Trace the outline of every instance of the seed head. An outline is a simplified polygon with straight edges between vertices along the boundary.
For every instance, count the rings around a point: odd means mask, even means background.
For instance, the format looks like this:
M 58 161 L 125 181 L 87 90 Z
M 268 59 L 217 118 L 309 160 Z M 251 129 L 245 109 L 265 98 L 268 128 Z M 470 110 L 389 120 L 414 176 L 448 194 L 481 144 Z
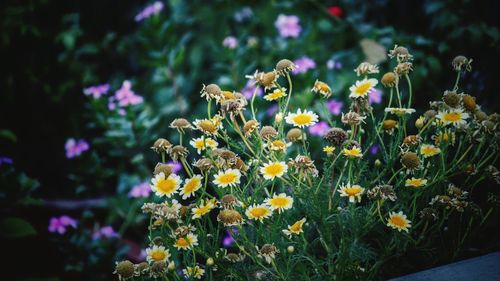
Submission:
M 217 215 L 217 220 L 221 222 L 226 226 L 231 226 L 240 225 L 243 221 L 243 219 L 241 215 L 238 211 L 231 209 L 224 209 Z
M 162 172 L 164 173 L 165 177 L 168 177 L 171 173 L 172 175 L 172 169 L 171 165 L 162 163 L 157 163 L 154 169 L 154 170 L 153 174 L 156 175 Z
M 203 87 L 201 91 L 201 97 L 205 97 L 207 100 L 216 99 L 216 100 L 220 98 L 222 95 L 222 91 L 220 87 L 216 84 L 210 84 L 206 86 L 204 84 Z
M 253 133 L 259 126 L 259 122 L 257 122 L 257 121 L 253 119 L 246 122 L 243 127 L 243 130 L 246 136 L 247 136 Z
M 172 144 L 167 140 L 163 138 L 160 138 L 156 140 L 151 148 L 152 149 L 157 153 L 160 153 L 169 152 L 169 151 L 172 146 Z
M 368 62 L 361 62 L 363 63 L 359 64 L 357 68 L 353 70 L 356 72 L 357 76 L 380 73 L 377 65 L 372 64 Z
M 119 262 L 116 265 L 115 272 L 119 277 L 120 280 L 126 280 L 133 277 L 135 272 L 134 264 L 131 262 L 127 260 Z
M 174 128 L 180 130 L 192 128 L 192 126 L 189 121 L 183 118 L 177 118 L 173 120 L 170 125 L 170 128 Z
M 421 164 L 421 162 L 417 154 L 413 152 L 406 152 L 402 154 L 401 158 L 401 162 L 404 167 L 411 171 L 419 168 Z
M 464 56 L 460 55 L 454 58 L 452 62 L 452 66 L 455 71 L 459 72 L 463 70 L 470 72 L 472 69 L 471 62 L 472 64 L 472 59 L 469 59 Z
M 285 76 L 286 74 L 287 73 L 294 70 L 297 66 L 291 61 L 287 59 L 281 59 L 276 65 L 276 69 L 275 69 L 278 75 Z
M 172 159 L 172 160 L 177 161 L 186 157 L 189 153 L 188 149 L 181 145 L 176 145 L 171 149 L 170 154 L 169 154 Z
M 445 91 L 444 95 L 443 96 L 443 101 L 449 106 L 455 108 L 459 105 L 460 105 L 461 97 L 456 92 L 452 91 Z
M 296 128 L 291 128 L 287 133 L 287 139 L 293 142 L 296 142 L 301 140 L 302 138 L 302 131 L 300 129 Z
M 462 98 L 463 104 L 466 109 L 473 112 L 476 108 L 477 104 L 476 103 L 475 97 L 468 95 L 464 95 Z
M 268 141 L 274 139 L 278 134 L 278 133 L 274 127 L 269 126 L 265 126 L 261 128 L 260 134 L 263 139 Z
M 381 83 L 386 87 L 390 87 L 389 88 L 395 87 L 398 78 L 394 72 L 386 72 L 381 79 Z

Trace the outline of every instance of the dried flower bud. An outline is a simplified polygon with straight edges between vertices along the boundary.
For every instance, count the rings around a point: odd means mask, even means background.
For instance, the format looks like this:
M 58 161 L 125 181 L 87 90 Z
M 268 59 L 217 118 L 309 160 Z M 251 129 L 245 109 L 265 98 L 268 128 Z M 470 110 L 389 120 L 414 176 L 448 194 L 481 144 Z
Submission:
M 359 114 L 353 111 L 351 111 L 346 114 L 342 114 L 342 118 L 341 119 L 342 123 L 347 124 L 352 126 L 354 125 L 358 125 L 362 122 L 364 122 L 365 117 L 360 116 Z
M 283 113 L 281 112 L 277 113 L 275 116 L 275 120 L 276 124 L 278 124 L 282 122 L 283 118 Z
M 388 131 L 392 130 L 397 127 L 398 123 L 398 121 L 391 119 L 386 119 L 385 121 L 384 119 L 382 126 L 384 130 Z
M 421 219 L 425 221 L 434 221 L 438 219 L 436 211 L 432 208 L 423 208 L 419 213 Z
M 116 265 L 115 271 L 114 273 L 118 275 L 120 280 L 126 280 L 133 277 L 135 272 L 134 264 L 131 262 L 127 260 L 119 262 Z
M 152 275 L 156 277 L 158 277 L 164 275 L 167 270 L 167 264 L 164 262 L 154 262 L 152 265 L 150 270 Z
M 198 160 L 192 165 L 196 167 L 201 171 L 207 171 L 213 167 L 212 161 L 210 159 L 206 158 L 203 158 Z
M 287 139 L 293 142 L 296 142 L 301 140 L 302 138 L 302 131 L 300 129 L 296 128 L 293 128 L 289 130 L 287 134 Z
M 325 134 L 324 139 L 325 141 L 332 145 L 339 146 L 347 140 L 348 136 L 346 132 L 343 129 L 339 128 L 332 128 Z
M 222 197 L 220 201 L 222 206 L 227 209 L 231 209 L 235 206 L 239 204 L 239 201 L 234 195 L 228 194 Z
M 255 120 L 254 121 L 253 119 L 246 122 L 243 127 L 243 130 L 246 136 L 250 135 L 253 132 L 259 127 L 259 123 Z
M 286 74 L 287 73 L 294 70 L 297 66 L 291 61 L 287 59 L 281 59 L 276 65 L 276 69 L 275 69 L 278 75 L 285 76 Z
M 424 114 L 424 116 L 426 119 L 428 121 L 434 118 L 437 114 L 437 112 L 436 111 L 431 109 L 432 110 L 427 110 Z
M 386 72 L 381 79 L 381 83 L 386 87 L 393 88 L 391 87 L 395 87 L 398 78 L 394 72 Z
M 221 112 L 224 114 L 230 114 L 234 115 L 237 114 L 243 110 L 243 108 L 240 103 L 239 100 L 225 100 L 221 102 Z
M 480 110 L 477 110 L 474 115 L 477 120 L 477 121 L 481 122 L 487 119 L 488 117 L 486 113 Z
M 275 71 L 271 71 L 271 72 L 264 73 L 262 72 L 258 73 L 258 71 L 254 76 L 254 78 L 253 78 L 258 85 L 263 87 L 266 89 L 268 89 L 274 87 L 278 76 L 277 77 L 277 73 Z
M 397 197 L 395 192 L 393 186 L 389 185 L 378 185 L 368 191 L 367 194 L 368 197 L 373 200 L 385 200 L 396 201 Z
M 278 134 L 278 133 L 274 127 L 268 126 L 263 126 L 260 132 L 261 137 L 265 140 L 271 140 L 275 138 Z
M 189 121 L 183 118 L 175 118 L 170 124 L 170 128 L 174 128 L 180 130 L 192 128 L 192 127 Z
M 409 74 L 409 72 L 413 70 L 413 66 L 412 63 L 408 62 L 401 62 L 403 63 L 399 63 L 394 69 L 394 73 L 395 73 L 399 76 L 401 76 Z
M 146 273 L 149 269 L 149 264 L 146 262 L 141 262 L 135 266 L 135 271 L 136 271 L 135 275 L 141 276 L 139 275 Z
M 413 56 L 409 53 L 408 49 L 402 46 L 399 46 L 395 45 L 393 49 L 393 50 L 390 51 L 388 55 L 391 58 L 395 58 L 399 61 L 397 62 L 404 61 L 409 61 L 413 59 Z
M 243 223 L 243 219 L 241 215 L 238 211 L 231 209 L 225 209 L 221 211 L 220 212 L 217 217 L 217 220 L 221 222 L 226 226 L 232 226 L 239 225 Z
M 154 169 L 154 170 L 153 174 L 156 175 L 162 172 L 164 173 L 165 177 L 167 177 L 172 174 L 172 169 L 171 165 L 162 163 L 157 163 Z
M 453 91 L 445 91 L 444 95 L 443 96 L 443 101 L 449 106 L 455 108 L 459 105 L 460 105 L 461 99 L 460 95 Z
M 163 245 L 163 238 L 161 236 L 157 236 L 153 238 L 152 241 L 153 244 L 159 246 Z
M 415 122 L 415 127 L 418 129 L 422 129 L 425 124 L 425 118 L 424 116 L 420 116 Z
M 222 96 L 222 92 L 221 88 L 218 85 L 214 84 L 210 84 L 206 86 L 204 84 L 203 87 L 201 91 L 201 97 L 205 97 L 207 100 L 216 99 L 216 100 L 220 98 Z
M 409 146 L 419 144 L 421 140 L 421 137 L 418 135 L 409 135 L 403 139 L 403 145 Z
M 421 162 L 417 154 L 413 152 L 405 152 L 401 157 L 401 162 L 403 166 L 409 170 L 415 170 L 419 168 L 421 163 Z
M 163 138 L 160 138 L 156 140 L 151 148 L 152 149 L 157 153 L 161 153 L 168 152 L 172 146 L 172 144 L 167 140 Z
M 186 157 L 189 153 L 188 149 L 181 145 L 175 145 L 171 150 L 169 154 L 172 159 L 172 160 L 177 161 Z
M 472 70 L 472 65 L 471 67 L 472 59 L 468 59 L 464 56 L 460 55 L 454 58 L 452 62 L 453 69 L 458 72 L 465 70 L 469 72 Z
M 476 108 L 477 107 L 475 99 L 475 97 L 468 95 L 463 95 L 462 99 L 464 107 L 468 110 L 474 112 Z
M 377 65 L 372 64 L 368 62 L 361 62 L 363 63 L 359 64 L 357 68 L 353 70 L 356 72 L 357 76 L 380 73 Z

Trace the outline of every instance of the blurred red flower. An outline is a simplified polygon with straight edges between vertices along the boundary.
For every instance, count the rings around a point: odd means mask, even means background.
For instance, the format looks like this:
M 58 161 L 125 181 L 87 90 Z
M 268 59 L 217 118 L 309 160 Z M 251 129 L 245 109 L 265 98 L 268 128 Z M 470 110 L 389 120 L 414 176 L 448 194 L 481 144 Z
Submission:
M 328 8 L 328 10 L 330 14 L 340 18 L 341 17 L 342 17 L 344 13 L 343 9 L 339 6 L 332 6 Z

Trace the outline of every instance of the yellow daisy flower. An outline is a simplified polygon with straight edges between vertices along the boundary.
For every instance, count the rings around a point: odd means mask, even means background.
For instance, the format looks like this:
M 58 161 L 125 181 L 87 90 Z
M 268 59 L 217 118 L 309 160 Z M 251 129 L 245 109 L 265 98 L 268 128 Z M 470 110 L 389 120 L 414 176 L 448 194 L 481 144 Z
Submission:
M 282 140 L 275 140 L 273 141 L 268 143 L 267 147 L 271 150 L 276 151 L 281 151 L 286 152 L 287 148 L 291 146 L 291 143 L 288 143 Z
M 339 192 L 341 197 L 348 197 L 350 203 L 355 203 L 356 199 L 359 203 L 361 201 L 361 197 L 365 190 L 364 188 L 363 188 L 359 185 L 352 185 L 349 183 L 341 186 Z
M 434 141 L 436 145 L 439 145 L 441 142 L 450 143 L 453 145 L 455 144 L 456 137 L 455 133 L 448 130 L 444 130 L 439 132 L 435 135 L 431 137 Z
M 192 212 L 193 214 L 192 218 L 195 219 L 200 218 L 204 215 L 208 213 L 213 209 L 215 208 L 215 205 L 213 201 L 211 200 L 206 201 L 206 204 L 203 199 L 201 202 L 199 206 L 192 208 Z
M 324 151 L 327 155 L 331 156 L 329 155 L 332 155 L 335 150 L 335 147 L 331 146 L 326 146 L 324 147 L 323 148 L 323 153 Z
M 289 112 L 287 116 L 285 118 L 286 123 L 289 124 L 302 128 L 313 125 L 318 122 L 318 115 L 311 111 L 298 109 L 296 113 L 293 113 Z
M 369 92 L 378 84 L 377 80 L 372 78 L 370 79 L 366 79 L 366 78 L 360 81 L 356 81 L 355 85 L 351 86 L 349 89 L 350 93 L 349 97 L 352 98 L 360 98 L 367 97 Z
M 256 204 L 252 204 L 254 205 L 248 207 L 245 213 L 248 218 L 254 220 L 258 220 L 262 223 L 263 219 L 268 218 L 272 215 L 272 211 L 267 205 L 263 204 L 258 205 Z
M 303 232 L 303 225 L 305 224 L 306 220 L 306 218 L 302 218 L 301 220 L 297 221 L 292 225 L 288 225 L 288 229 L 285 229 L 281 231 L 290 238 L 291 238 L 293 234 L 299 235 L 299 234 Z
M 284 210 L 292 208 L 293 202 L 294 201 L 292 197 L 288 196 L 284 193 L 280 193 L 279 195 L 273 194 L 273 197 L 269 198 L 266 199 L 264 203 L 268 205 L 273 211 L 278 209 L 278 213 L 280 213 Z
M 208 135 L 216 135 L 219 129 L 223 128 L 222 127 L 222 119 L 223 119 L 220 115 L 216 115 L 210 119 L 196 119 L 193 123 L 195 129 L 199 130 L 205 134 Z
M 224 188 L 228 186 L 232 187 L 235 186 L 240 183 L 241 173 L 238 169 L 227 169 L 229 170 L 222 171 L 220 170 L 214 177 L 213 183 L 219 187 Z
M 407 179 L 405 183 L 405 186 L 412 187 L 421 187 L 426 185 L 427 181 L 426 179 L 416 178 L 412 177 L 411 179 Z
M 165 262 L 169 259 L 171 255 L 168 249 L 167 249 L 163 246 L 159 246 L 155 245 L 151 248 L 146 248 L 147 260 L 149 262 Z
M 211 138 L 205 138 L 203 135 L 202 137 L 193 139 L 190 141 L 190 145 L 194 147 L 200 155 L 202 151 L 208 148 L 213 149 L 217 148 L 218 146 L 218 142 Z
M 404 215 L 402 211 L 397 212 L 399 213 L 391 212 L 390 213 L 387 225 L 388 226 L 401 232 L 401 230 L 408 232 L 408 230 L 411 226 L 411 221 L 408 220 L 406 215 Z
M 332 91 L 330 87 L 325 83 L 321 81 L 317 80 L 316 80 L 312 89 L 310 90 L 313 92 L 318 92 L 323 96 L 326 98 L 330 97 L 332 95 Z
M 176 242 L 174 243 L 174 247 L 175 247 L 179 250 L 186 250 L 190 249 L 194 246 L 196 246 L 198 245 L 198 241 L 197 236 L 191 233 L 189 233 L 185 236 L 177 238 Z
M 179 194 L 180 195 L 182 196 L 182 199 L 186 199 L 192 196 L 196 191 L 200 189 L 202 185 L 202 181 L 203 177 L 200 175 L 195 175 L 191 178 L 187 179 L 185 179 L 184 184 Z
M 205 270 L 200 267 L 197 265 L 193 267 L 186 267 L 186 269 L 183 269 L 183 272 L 186 277 L 191 278 L 201 279 L 203 276 L 205 272 Z
M 286 92 L 286 88 L 278 88 L 273 91 L 273 92 L 266 95 L 263 97 L 268 101 L 273 101 L 281 98 L 287 96 Z
M 469 114 L 465 112 L 464 113 L 462 109 L 454 109 L 454 110 L 439 112 L 436 116 L 444 125 L 448 125 L 451 124 L 455 126 L 464 125 L 467 123 L 466 119 L 469 118 Z
M 422 154 L 424 158 L 426 158 L 434 156 L 440 153 L 441 152 L 440 148 L 436 147 L 437 146 L 427 144 L 423 144 L 420 148 L 420 154 Z
M 260 168 L 260 172 L 266 180 L 274 180 L 274 178 L 283 176 L 287 171 L 288 167 L 285 162 L 269 162 Z
M 349 158 L 361 158 L 362 156 L 362 152 L 360 148 L 356 146 L 354 146 L 350 149 L 344 148 L 343 151 L 344 156 L 345 156 Z
M 165 196 L 169 198 L 176 193 L 180 185 L 182 180 L 178 175 L 172 174 L 167 177 L 166 178 L 163 172 L 158 173 L 151 181 L 151 185 L 150 185 L 152 190 L 156 195 L 161 197 Z

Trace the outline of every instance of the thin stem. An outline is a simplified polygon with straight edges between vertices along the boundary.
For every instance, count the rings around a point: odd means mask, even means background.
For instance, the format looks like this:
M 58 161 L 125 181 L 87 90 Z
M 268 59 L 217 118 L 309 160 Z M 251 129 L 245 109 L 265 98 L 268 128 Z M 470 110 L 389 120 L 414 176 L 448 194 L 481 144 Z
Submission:
M 289 73 L 287 71 L 286 75 L 288 83 L 289 89 L 289 91 L 287 99 L 283 113 L 287 112 L 289 103 L 292 95 L 292 89 L 293 87 Z
M 254 104 L 257 92 L 259 90 L 259 86 L 257 84 L 253 93 L 250 106 L 251 106 L 252 116 L 253 119 L 256 120 L 256 115 L 254 107 Z

